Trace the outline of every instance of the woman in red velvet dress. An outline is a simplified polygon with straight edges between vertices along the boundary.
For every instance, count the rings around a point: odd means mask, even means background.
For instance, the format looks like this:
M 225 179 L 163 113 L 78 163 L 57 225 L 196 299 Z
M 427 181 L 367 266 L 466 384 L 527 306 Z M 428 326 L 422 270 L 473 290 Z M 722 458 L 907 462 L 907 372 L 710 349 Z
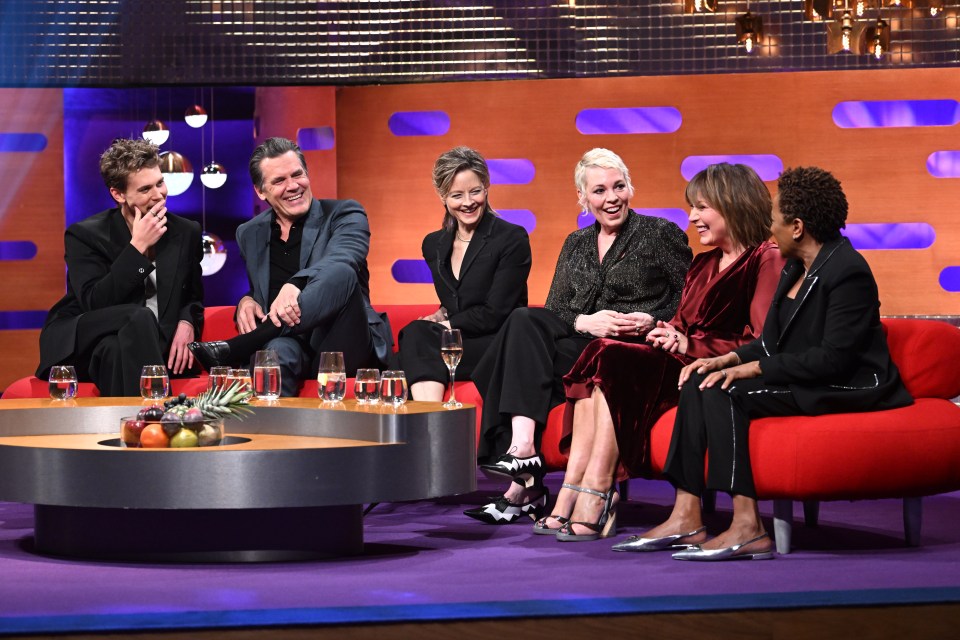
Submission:
M 686 198 L 691 207 L 690 220 L 704 245 L 715 248 L 696 256 L 687 275 L 680 306 L 671 322 L 660 322 L 647 334 L 646 344 L 604 339 L 591 342 L 564 380 L 568 399 L 574 402 L 572 413 L 568 408 L 562 446 L 569 446 L 569 459 L 564 482 L 552 514 L 534 524 L 535 534 L 555 534 L 560 541 L 593 540 L 615 534 L 616 505 L 615 480 L 639 475 L 650 469 L 649 432 L 656 420 L 679 400 L 677 382 L 681 368 L 697 358 L 724 353 L 759 336 L 784 263 L 776 246 L 770 242 L 771 200 L 768 189 L 750 167 L 723 163 L 710 166 L 698 173 L 687 186 Z

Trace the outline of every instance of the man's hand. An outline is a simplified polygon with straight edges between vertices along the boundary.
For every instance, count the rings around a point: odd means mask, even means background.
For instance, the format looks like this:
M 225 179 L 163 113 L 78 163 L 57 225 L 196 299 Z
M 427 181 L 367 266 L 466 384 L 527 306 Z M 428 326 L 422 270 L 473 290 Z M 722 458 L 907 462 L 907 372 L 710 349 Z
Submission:
M 419 320 L 421 320 L 438 323 L 442 323 L 446 318 L 446 314 L 441 306 L 441 308 L 431 314 L 417 318 Z
M 300 323 L 300 319 L 301 313 L 298 301 L 301 290 L 297 287 L 287 282 L 280 290 L 276 298 L 271 305 L 268 315 L 275 326 L 282 327 L 282 323 L 292 327 Z
M 188 344 L 193 341 L 195 333 L 193 325 L 187 321 L 181 320 L 178 324 L 171 346 L 167 366 L 170 371 L 175 374 L 180 374 L 194 365 L 194 357 L 187 347 Z
M 134 219 L 131 231 L 131 243 L 140 253 L 145 255 L 148 251 L 162 236 L 166 232 L 167 212 L 165 203 L 161 201 L 149 209 L 145 214 L 141 213 L 138 207 L 134 207 Z
M 252 297 L 245 296 L 238 302 L 237 309 L 237 321 L 238 329 L 241 334 L 245 334 L 253 331 L 266 316 L 260 306 Z

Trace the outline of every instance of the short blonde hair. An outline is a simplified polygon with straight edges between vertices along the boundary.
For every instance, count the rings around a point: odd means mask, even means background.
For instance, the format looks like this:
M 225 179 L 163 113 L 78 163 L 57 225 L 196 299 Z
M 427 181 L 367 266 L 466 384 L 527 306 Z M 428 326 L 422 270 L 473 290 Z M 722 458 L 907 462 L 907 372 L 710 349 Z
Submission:
M 575 167 L 574 177 L 576 187 L 580 194 L 579 206 L 586 208 L 586 171 L 590 168 L 617 170 L 621 173 L 632 198 L 634 190 L 631 182 L 629 170 L 621 158 L 614 152 L 604 148 L 594 148 L 585 153 Z

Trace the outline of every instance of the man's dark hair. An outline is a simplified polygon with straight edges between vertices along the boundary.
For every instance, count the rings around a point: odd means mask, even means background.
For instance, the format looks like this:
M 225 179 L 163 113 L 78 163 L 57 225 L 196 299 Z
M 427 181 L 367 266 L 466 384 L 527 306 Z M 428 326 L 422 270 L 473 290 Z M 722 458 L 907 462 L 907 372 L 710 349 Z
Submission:
M 264 159 L 279 157 L 291 151 L 295 152 L 304 171 L 307 172 L 307 165 L 301 148 L 291 140 L 280 137 L 272 137 L 265 141 L 254 150 L 249 163 L 249 173 L 255 187 L 259 190 L 263 190 L 263 174 L 261 168 L 261 164 Z

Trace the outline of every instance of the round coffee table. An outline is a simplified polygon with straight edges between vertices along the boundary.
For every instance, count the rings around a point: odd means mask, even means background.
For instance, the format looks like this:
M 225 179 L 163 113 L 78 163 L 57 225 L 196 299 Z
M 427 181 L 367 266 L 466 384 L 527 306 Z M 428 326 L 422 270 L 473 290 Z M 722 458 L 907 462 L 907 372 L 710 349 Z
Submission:
M 227 445 L 190 449 L 126 449 L 118 447 L 119 419 L 137 412 L 140 402 L 125 398 L 83 398 L 66 403 L 40 399 L 0 401 L 0 500 L 35 504 L 35 550 L 46 554 L 111 560 L 215 562 L 292 560 L 362 553 L 363 545 L 362 504 L 424 499 L 475 491 L 475 409 L 470 405 L 451 411 L 436 403 L 411 402 L 398 408 L 360 405 L 351 399 L 333 406 L 297 397 L 254 406 L 255 415 L 244 420 L 226 420 Z

